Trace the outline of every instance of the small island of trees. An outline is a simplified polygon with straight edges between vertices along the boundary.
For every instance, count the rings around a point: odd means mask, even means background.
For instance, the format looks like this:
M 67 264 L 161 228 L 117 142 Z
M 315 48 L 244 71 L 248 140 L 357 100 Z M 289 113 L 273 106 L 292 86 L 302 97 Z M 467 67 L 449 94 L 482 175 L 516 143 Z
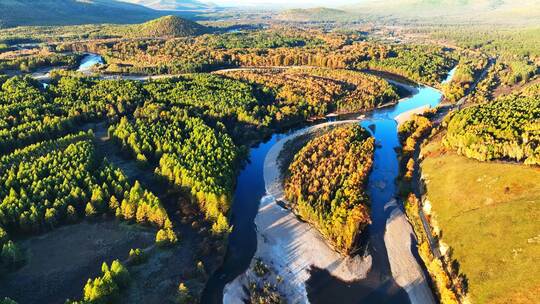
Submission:
M 336 250 L 344 254 L 350 254 L 355 251 L 358 237 L 370 222 L 370 207 L 369 199 L 365 191 L 365 185 L 373 164 L 374 140 L 365 129 L 357 125 L 337 127 L 329 132 L 310 141 L 295 157 L 289 168 L 290 175 L 285 182 L 285 188 L 286 196 L 294 212 L 317 228 Z

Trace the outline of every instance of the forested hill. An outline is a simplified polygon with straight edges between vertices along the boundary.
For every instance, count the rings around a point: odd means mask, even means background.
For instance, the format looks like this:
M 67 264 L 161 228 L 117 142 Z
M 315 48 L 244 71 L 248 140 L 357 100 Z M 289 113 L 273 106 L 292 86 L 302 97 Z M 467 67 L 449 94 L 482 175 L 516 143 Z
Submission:
M 165 37 L 169 38 L 174 37 L 178 37 L 191 36 L 205 33 L 209 31 L 209 28 L 192 21 L 175 16 L 165 16 L 151 21 L 150 21 L 134 27 L 138 35 L 148 37 Z
M 160 16 L 165 13 L 157 11 L 138 5 L 111 0 L 88 0 L 84 1 L 74 0 L 0 0 L 0 27 L 10 27 L 26 25 L 66 25 L 96 23 L 140 23 Z

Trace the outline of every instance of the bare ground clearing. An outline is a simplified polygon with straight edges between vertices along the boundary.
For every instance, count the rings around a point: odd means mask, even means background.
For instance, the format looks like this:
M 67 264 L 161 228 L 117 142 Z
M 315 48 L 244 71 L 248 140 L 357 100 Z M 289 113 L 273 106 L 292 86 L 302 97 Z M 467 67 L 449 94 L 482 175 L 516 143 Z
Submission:
M 108 221 L 90 222 L 86 221 L 73 225 L 62 226 L 43 235 L 32 237 L 18 242 L 25 251 L 27 256 L 26 264 L 18 270 L 3 276 L 0 280 L 0 298 L 9 297 L 20 303 L 63 303 L 68 298 L 81 298 L 83 288 L 88 278 L 97 276 L 101 271 L 102 262 L 110 263 L 114 259 L 124 260 L 127 256 L 131 248 L 144 248 L 154 244 L 155 230 L 134 225 L 129 225 L 115 221 L 107 220 Z

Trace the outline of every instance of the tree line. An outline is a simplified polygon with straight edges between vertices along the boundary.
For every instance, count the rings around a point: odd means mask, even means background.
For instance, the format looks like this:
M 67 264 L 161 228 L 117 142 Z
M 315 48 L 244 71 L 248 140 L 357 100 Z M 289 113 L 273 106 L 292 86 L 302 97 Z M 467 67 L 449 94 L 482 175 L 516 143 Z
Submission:
M 443 92 L 446 99 L 451 102 L 457 102 L 469 92 L 477 78 L 481 75 L 488 62 L 486 58 L 482 56 L 469 56 L 465 55 L 460 60 L 456 68 L 456 70 L 451 81 L 443 85 Z
M 127 268 L 118 260 L 115 260 L 111 262 L 110 266 L 104 262 L 101 269 L 101 275 L 93 279 L 88 279 L 88 280 L 83 289 L 83 295 L 82 300 L 79 301 L 67 300 L 66 303 L 71 304 L 76 304 L 115 303 L 119 301 L 121 291 L 127 288 L 130 282 L 130 274 Z
M 264 86 L 273 90 L 273 94 L 281 106 L 277 105 L 269 111 L 275 115 L 277 120 L 294 120 L 299 115 L 304 119 L 323 116 L 332 112 L 346 113 L 351 112 L 357 112 L 372 109 L 383 104 L 396 101 L 398 96 L 393 87 L 383 79 L 373 76 L 358 72 L 343 70 L 337 70 L 318 68 L 294 68 L 290 69 L 268 69 L 235 71 L 222 73 L 232 78 Z M 278 113 L 274 109 L 279 109 Z
M 482 104 L 464 109 L 453 114 L 449 120 L 447 133 L 444 139 L 445 145 L 468 157 L 484 161 L 496 159 L 510 159 L 533 165 L 540 164 L 540 85 L 533 85 L 520 92 L 498 98 L 490 103 Z
M 508 85 L 513 85 L 519 83 L 524 83 L 539 73 L 540 47 L 537 28 L 526 27 L 520 28 L 498 28 L 491 26 L 479 26 L 473 27 L 453 26 L 451 27 L 430 29 L 431 34 L 436 37 L 454 41 L 461 46 L 473 50 L 478 50 L 497 57 L 504 67 L 499 73 L 502 83 Z
M 5 73 L 10 71 L 33 72 L 41 68 L 46 68 L 58 66 L 63 66 L 67 68 L 75 68 L 84 55 L 69 53 L 68 54 L 48 52 L 43 52 L 26 56 L 14 56 L 13 58 L 3 59 L 0 60 L 0 73 Z
M 259 30 L 239 35 L 233 34 L 206 35 L 168 40 L 149 39 L 79 42 L 67 43 L 61 46 L 61 50 L 79 51 L 88 51 L 98 53 L 106 59 L 107 64 L 101 67 L 103 72 L 145 74 L 172 74 L 202 72 L 207 72 L 221 68 L 247 66 L 312 66 L 345 69 L 371 69 L 391 72 L 421 82 L 434 85 L 443 80 L 447 73 L 457 62 L 455 53 L 451 50 L 431 45 L 416 45 L 408 46 L 369 41 L 362 41 L 354 34 L 345 34 L 299 31 L 288 34 L 277 33 L 273 30 Z
M 138 182 L 131 184 L 122 171 L 96 155 L 93 143 L 93 134 L 82 132 L 53 140 L 46 141 L 31 145 L 0 157 L 0 226 L 8 233 L 36 233 L 48 230 L 65 223 L 75 222 L 84 217 L 95 217 L 101 214 L 110 214 L 124 220 L 166 229 L 172 228 L 169 218 L 159 199 L 152 193 L 142 188 Z
M 260 86 L 255 86 L 236 80 L 213 74 L 192 74 L 170 79 L 164 79 L 148 82 L 143 88 L 149 93 L 149 98 L 159 104 L 170 104 L 176 107 L 187 109 L 191 116 L 197 116 L 203 118 L 208 125 L 216 125 L 217 121 L 223 123 L 236 143 L 242 143 L 260 137 L 260 133 L 264 133 L 263 129 L 276 127 L 274 98 L 267 88 Z
M 109 134 L 125 149 L 131 152 L 137 160 L 145 164 L 150 160 L 158 163 L 156 173 L 175 185 L 186 190 L 205 213 L 207 218 L 214 222 L 213 231 L 219 234 L 230 232 L 227 216 L 231 203 L 239 155 L 237 148 L 228 134 L 223 130 L 213 129 L 207 125 L 199 118 L 189 117 L 186 112 L 173 106 L 168 109 L 148 103 L 137 111 L 135 120 L 131 123 L 126 117 L 122 118 L 118 124 L 110 127 Z
M 410 190 L 410 183 L 414 173 L 415 167 L 414 153 L 421 143 L 420 141 L 428 135 L 432 128 L 432 124 L 430 120 L 434 113 L 435 112 L 428 112 L 421 115 L 413 115 L 411 119 L 402 124 L 398 128 L 399 139 L 401 144 L 400 165 L 401 176 L 402 176 L 401 190 Z
M 356 69 L 363 69 L 378 70 L 393 73 L 408 78 L 417 82 L 424 83 L 430 85 L 437 85 L 445 78 L 449 71 L 456 63 L 456 54 L 448 49 L 436 46 L 426 45 L 395 45 L 389 50 L 387 56 L 381 57 L 366 61 L 363 61 L 356 64 Z
M 132 112 L 138 104 L 144 101 L 145 97 L 141 84 L 133 81 L 116 81 L 110 80 L 100 81 L 92 78 L 70 77 L 62 77 L 54 80 L 45 90 L 40 83 L 29 77 L 16 76 L 11 78 L 0 79 L 1 88 L 0 93 L 0 153 L 6 153 L 18 148 L 40 141 L 56 138 L 75 130 L 77 126 L 84 122 L 100 120 L 106 118 L 113 120 Z

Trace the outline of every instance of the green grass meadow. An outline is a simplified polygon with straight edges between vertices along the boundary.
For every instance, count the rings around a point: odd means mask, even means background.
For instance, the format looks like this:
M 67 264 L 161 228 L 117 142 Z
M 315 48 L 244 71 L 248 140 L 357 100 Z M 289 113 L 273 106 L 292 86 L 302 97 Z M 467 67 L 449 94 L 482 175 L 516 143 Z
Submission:
M 481 162 L 463 157 L 450 152 L 442 152 L 439 141 L 434 141 L 424 148 L 425 160 L 421 163 L 422 172 L 426 179 L 427 196 L 432 205 L 434 217 L 442 231 L 442 240 L 453 249 L 453 255 L 460 263 L 460 269 L 468 278 L 469 296 L 473 303 L 540 303 L 540 168 L 499 162 Z

